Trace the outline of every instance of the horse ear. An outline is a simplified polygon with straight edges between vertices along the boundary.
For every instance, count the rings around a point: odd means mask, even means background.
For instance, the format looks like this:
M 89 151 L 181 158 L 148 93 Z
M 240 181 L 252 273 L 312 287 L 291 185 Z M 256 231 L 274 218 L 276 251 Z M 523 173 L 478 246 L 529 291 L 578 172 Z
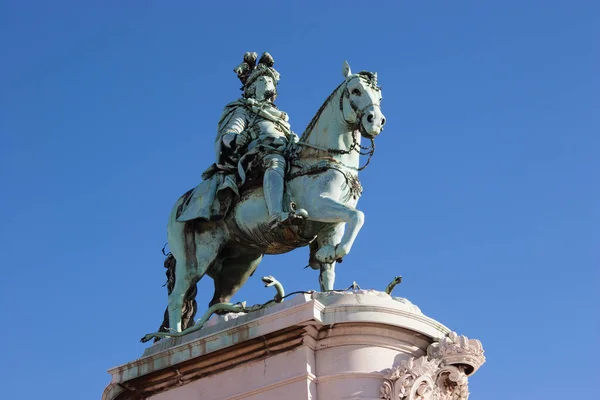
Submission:
M 342 72 L 344 77 L 347 78 L 352 74 L 351 69 L 349 63 L 345 60 L 343 65 Z

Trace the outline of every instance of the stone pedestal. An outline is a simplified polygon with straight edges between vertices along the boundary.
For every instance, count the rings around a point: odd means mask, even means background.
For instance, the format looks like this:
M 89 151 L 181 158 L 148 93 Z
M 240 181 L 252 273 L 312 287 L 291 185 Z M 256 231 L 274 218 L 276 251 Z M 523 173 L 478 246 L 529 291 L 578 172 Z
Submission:
M 163 339 L 146 350 L 141 358 L 110 370 L 113 379 L 104 392 L 102 400 L 149 399 L 155 400 L 280 399 L 292 400 L 379 399 L 436 400 L 464 399 L 468 398 L 468 379 L 485 361 L 481 342 L 457 335 L 441 324 L 423 315 L 418 308 L 405 299 L 393 298 L 382 292 L 357 290 L 359 291 L 302 294 L 288 298 L 282 302 L 249 314 L 232 314 L 212 319 L 200 330 L 178 338 Z

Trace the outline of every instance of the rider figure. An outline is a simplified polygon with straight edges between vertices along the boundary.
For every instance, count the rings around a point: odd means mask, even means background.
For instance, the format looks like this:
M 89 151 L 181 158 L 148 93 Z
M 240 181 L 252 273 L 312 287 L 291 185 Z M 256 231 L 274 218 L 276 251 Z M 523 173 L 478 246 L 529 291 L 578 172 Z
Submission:
M 276 86 L 280 77 L 279 73 L 273 68 L 274 61 L 270 53 L 264 53 L 256 66 L 257 53 L 245 53 L 244 62 L 234 69 L 243 85 L 243 97 L 227 105 L 219 123 L 216 141 L 217 168 L 230 169 L 237 169 L 242 185 L 245 181 L 247 172 L 254 166 L 263 171 L 263 187 L 265 200 L 269 215 L 269 225 L 273 226 L 287 220 L 291 217 L 307 217 L 306 210 L 293 210 L 289 213 L 283 211 L 283 199 L 287 164 L 284 152 L 290 144 L 298 140 L 297 136 L 291 131 L 287 114 L 279 110 L 273 103 L 277 96 Z

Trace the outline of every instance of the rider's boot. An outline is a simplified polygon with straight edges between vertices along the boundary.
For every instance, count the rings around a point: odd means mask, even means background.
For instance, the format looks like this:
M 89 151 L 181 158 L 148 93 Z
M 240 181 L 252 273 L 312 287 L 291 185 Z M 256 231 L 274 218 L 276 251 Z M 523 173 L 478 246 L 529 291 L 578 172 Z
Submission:
M 269 154 L 263 160 L 265 169 L 263 181 L 263 189 L 266 203 L 269 215 L 268 226 L 273 227 L 280 224 L 291 222 L 295 219 L 302 219 L 309 215 L 302 209 L 295 209 L 290 212 L 284 212 L 282 204 L 284 192 L 285 160 L 283 156 L 279 154 Z

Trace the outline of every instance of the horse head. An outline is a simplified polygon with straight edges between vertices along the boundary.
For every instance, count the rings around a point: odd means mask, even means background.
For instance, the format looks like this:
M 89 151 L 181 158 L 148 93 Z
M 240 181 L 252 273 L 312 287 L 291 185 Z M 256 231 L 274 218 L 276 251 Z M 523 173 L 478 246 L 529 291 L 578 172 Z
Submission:
M 373 139 L 382 131 L 386 121 L 380 107 L 382 98 L 381 89 L 377 84 L 377 73 L 362 71 L 357 74 L 352 74 L 350 66 L 345 60 L 342 71 L 346 81 L 343 84 L 343 93 L 340 99 L 340 106 L 345 122 L 355 130 L 359 130 L 362 136 L 369 139 Z

